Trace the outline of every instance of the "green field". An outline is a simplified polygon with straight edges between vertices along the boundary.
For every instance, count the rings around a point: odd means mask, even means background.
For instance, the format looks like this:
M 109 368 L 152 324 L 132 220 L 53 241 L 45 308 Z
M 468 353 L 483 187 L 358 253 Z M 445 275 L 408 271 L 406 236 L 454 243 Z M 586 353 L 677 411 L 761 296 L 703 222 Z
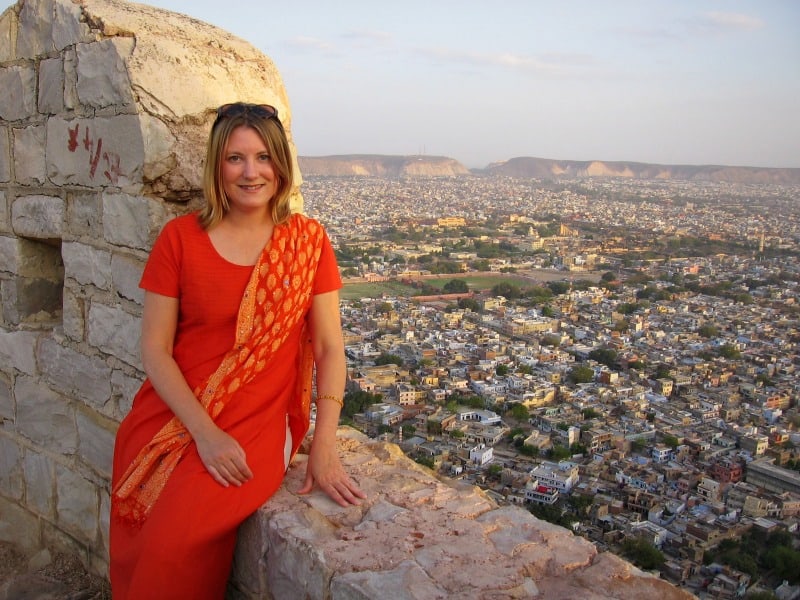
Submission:
M 556 279 L 564 279 L 566 275 L 562 273 L 543 273 L 541 278 L 537 277 L 536 280 L 513 274 L 506 274 L 442 275 L 435 278 L 425 278 L 424 282 L 429 286 L 441 289 L 450 281 L 455 278 L 465 280 L 470 290 L 476 291 L 487 290 L 502 282 L 510 282 L 522 288 L 530 287 L 536 285 L 544 285 L 549 281 Z M 377 282 L 373 283 L 363 282 L 349 282 L 345 280 L 340 295 L 343 299 L 351 300 L 362 298 L 379 298 L 383 296 L 411 297 L 420 294 L 420 290 L 397 281 Z

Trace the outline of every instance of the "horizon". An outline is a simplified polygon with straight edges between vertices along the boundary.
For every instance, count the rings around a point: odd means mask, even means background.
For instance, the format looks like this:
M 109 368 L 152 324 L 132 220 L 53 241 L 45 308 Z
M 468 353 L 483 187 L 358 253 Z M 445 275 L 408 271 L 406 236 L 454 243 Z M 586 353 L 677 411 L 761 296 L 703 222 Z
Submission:
M 756 4 L 741 0 L 653 1 L 615 0 L 601 4 L 583 0 L 563 5 L 541 1 L 507 0 L 492 6 L 491 14 L 477 1 L 406 2 L 400 19 L 395 7 L 362 0 L 344 0 L 338 3 L 307 0 L 265 10 L 262 3 L 245 0 L 233 12 L 227 4 L 205 0 L 157 0 L 148 4 L 188 15 L 221 28 L 252 44 L 272 60 L 284 81 L 292 111 L 292 133 L 299 156 L 319 157 L 348 155 L 445 156 L 473 170 L 513 158 L 531 157 L 573 161 L 631 162 L 670 165 L 800 168 L 800 120 L 795 109 L 800 95 L 800 2 L 769 0 Z

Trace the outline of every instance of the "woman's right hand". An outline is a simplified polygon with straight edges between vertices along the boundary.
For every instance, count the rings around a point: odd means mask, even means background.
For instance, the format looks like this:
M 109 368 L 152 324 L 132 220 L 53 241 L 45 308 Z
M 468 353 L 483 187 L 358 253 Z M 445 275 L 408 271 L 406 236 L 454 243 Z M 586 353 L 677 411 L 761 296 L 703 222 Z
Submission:
M 230 485 L 239 486 L 252 478 L 253 474 L 247 463 L 245 451 L 234 438 L 215 425 L 211 426 L 200 436 L 194 438 L 200 458 L 208 472 L 216 482 L 225 487 Z

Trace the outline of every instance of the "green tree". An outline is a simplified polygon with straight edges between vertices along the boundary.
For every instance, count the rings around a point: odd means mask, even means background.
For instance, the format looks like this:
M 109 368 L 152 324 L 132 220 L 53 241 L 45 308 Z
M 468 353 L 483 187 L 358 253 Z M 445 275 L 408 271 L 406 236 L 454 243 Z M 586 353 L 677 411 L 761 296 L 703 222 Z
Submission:
M 617 362 L 618 354 L 615 350 L 607 348 L 598 348 L 593 350 L 589 354 L 589 358 L 611 368 L 615 368 Z
M 741 357 L 741 353 L 733 344 L 727 343 L 720 346 L 717 351 L 718 355 L 725 358 L 732 360 L 737 360 Z
M 719 335 L 719 328 L 711 324 L 704 324 L 698 328 L 698 335 L 705 338 L 711 338 L 715 337 Z
M 594 378 L 594 371 L 590 367 L 582 365 L 577 365 L 570 369 L 567 375 L 568 380 L 574 384 L 591 382 Z
M 467 283 L 462 279 L 452 279 L 443 286 L 443 291 L 447 293 L 466 293 L 469 291 Z
M 622 549 L 622 554 L 637 566 L 645 570 L 650 570 L 657 569 L 664 563 L 665 559 L 663 553 L 650 543 L 645 540 L 638 538 L 628 538 L 623 542 Z
M 495 370 L 496 374 L 499 376 L 504 376 L 508 374 L 509 370 L 508 366 L 504 364 L 498 364 Z
M 375 394 L 360 390 L 353 392 L 347 392 L 344 396 L 343 400 L 342 415 L 348 418 L 352 418 L 356 414 L 362 412 L 371 405 L 381 402 L 382 398 L 382 394 Z
M 381 353 L 375 360 L 375 365 L 385 365 L 392 364 L 397 366 L 402 367 L 404 363 L 402 358 L 396 354 L 386 353 Z
M 508 412 L 516 421 L 521 422 L 526 422 L 529 418 L 529 412 L 526 406 L 522 404 L 515 403 Z

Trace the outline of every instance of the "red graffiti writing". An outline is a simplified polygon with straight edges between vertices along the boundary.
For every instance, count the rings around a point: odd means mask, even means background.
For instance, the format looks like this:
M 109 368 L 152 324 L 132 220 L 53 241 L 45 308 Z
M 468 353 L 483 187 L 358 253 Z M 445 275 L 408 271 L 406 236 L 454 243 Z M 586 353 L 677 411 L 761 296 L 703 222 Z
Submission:
M 103 174 L 109 182 L 116 185 L 123 174 L 120 165 L 121 160 L 118 153 L 107 151 L 103 151 L 103 139 L 99 138 L 95 139 L 88 126 L 84 126 L 84 135 L 82 141 L 83 148 L 88 154 L 88 165 L 90 178 L 94 180 L 101 157 L 102 157 L 106 167 Z M 79 134 L 80 124 L 76 124 L 74 128 L 68 128 L 68 134 L 67 147 L 69 151 L 74 153 L 79 148 Z
M 69 137 L 68 144 L 68 148 L 70 152 L 74 152 L 77 148 L 78 144 L 77 139 L 78 135 L 79 125 L 76 124 L 74 130 L 68 127 Z

